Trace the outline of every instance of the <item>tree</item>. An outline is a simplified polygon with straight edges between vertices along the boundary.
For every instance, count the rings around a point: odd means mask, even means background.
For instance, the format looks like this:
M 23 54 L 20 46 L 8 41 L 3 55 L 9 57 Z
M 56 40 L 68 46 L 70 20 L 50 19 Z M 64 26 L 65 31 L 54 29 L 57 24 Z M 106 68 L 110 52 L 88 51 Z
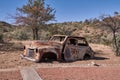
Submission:
M 31 31 L 32 29 L 33 35 L 33 39 L 36 40 L 38 39 L 38 30 L 39 32 L 40 28 L 43 28 L 46 22 L 51 21 L 49 20 L 54 20 L 55 16 L 55 10 L 50 7 L 49 5 L 45 5 L 45 1 L 43 0 L 28 0 L 28 3 L 27 4 L 22 6 L 22 8 L 18 8 L 16 9 L 18 12 L 14 18 L 16 19 L 16 23 L 19 24 L 24 25 L 30 27 Z
M 120 55 L 119 48 L 119 46 L 117 44 L 117 38 L 116 40 L 117 36 L 118 29 L 119 31 L 120 29 L 120 15 L 116 12 L 115 12 L 113 17 L 109 15 L 106 17 L 102 16 L 102 24 L 106 27 L 110 27 L 108 28 L 112 31 L 113 37 L 113 43 L 112 43 L 115 48 L 116 56 Z

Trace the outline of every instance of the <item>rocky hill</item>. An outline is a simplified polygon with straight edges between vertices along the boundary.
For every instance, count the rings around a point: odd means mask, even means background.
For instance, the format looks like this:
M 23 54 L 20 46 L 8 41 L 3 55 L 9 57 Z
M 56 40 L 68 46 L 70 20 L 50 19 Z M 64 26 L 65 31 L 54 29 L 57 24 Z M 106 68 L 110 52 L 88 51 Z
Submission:
M 88 41 L 92 43 L 96 43 L 107 44 L 107 45 L 111 43 L 112 38 L 111 35 L 112 35 L 108 28 L 99 26 L 100 22 L 99 20 L 95 19 L 93 20 L 86 20 L 82 22 L 81 21 L 79 22 L 68 22 L 60 23 L 48 24 L 39 31 L 39 38 L 42 39 L 47 39 L 51 36 L 55 34 L 70 35 L 81 36 L 86 37 Z M 13 25 L 9 24 L 5 22 L 1 21 L 0 24 L 0 34 L 2 34 L 4 38 L 4 40 L 29 40 L 27 39 L 32 40 L 32 32 L 30 28 L 29 27 L 21 26 L 17 26 L 17 27 Z
M 13 31 L 15 26 L 3 21 L 0 21 L 0 33 L 8 32 Z

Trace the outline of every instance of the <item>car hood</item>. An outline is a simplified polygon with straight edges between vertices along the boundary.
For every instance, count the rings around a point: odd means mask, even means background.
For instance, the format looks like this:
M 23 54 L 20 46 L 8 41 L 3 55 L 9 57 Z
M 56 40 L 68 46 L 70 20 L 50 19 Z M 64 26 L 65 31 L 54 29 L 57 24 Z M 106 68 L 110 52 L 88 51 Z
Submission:
M 40 49 L 47 48 L 61 48 L 62 44 L 59 42 L 45 41 L 47 42 L 39 41 L 33 41 L 35 42 L 31 42 L 29 46 L 29 48 L 36 48 Z

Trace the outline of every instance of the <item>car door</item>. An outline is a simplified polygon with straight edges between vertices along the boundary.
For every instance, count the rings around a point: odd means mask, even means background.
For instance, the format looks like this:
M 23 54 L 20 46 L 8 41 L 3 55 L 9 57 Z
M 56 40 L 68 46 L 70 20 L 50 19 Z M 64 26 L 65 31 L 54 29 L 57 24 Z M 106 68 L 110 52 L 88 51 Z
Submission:
M 86 54 L 87 51 L 89 47 L 88 48 L 88 44 L 85 39 L 79 38 L 77 44 L 78 55 L 78 59 L 83 59 L 85 54 Z
M 78 56 L 78 52 L 79 54 L 77 43 L 75 38 L 71 38 L 73 39 L 68 39 L 66 43 L 66 45 L 64 51 L 64 57 L 66 61 L 73 61 L 78 59 L 79 57 Z

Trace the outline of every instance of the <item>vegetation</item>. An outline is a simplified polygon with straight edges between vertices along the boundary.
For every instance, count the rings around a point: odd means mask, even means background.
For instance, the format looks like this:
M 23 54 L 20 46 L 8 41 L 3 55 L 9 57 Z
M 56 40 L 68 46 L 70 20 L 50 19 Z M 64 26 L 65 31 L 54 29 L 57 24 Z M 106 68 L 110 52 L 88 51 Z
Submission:
M 116 39 L 116 41 L 118 49 L 118 55 L 120 55 L 120 35 L 118 35 Z
M 28 0 L 28 3 L 21 8 L 17 8 L 17 11 L 20 13 L 16 13 L 18 14 L 14 17 L 16 19 L 16 23 L 20 23 L 18 24 L 24 25 L 30 27 L 30 28 L 32 31 L 33 35 L 33 39 L 37 40 L 38 39 L 38 35 L 39 29 L 44 27 L 46 22 L 47 22 L 54 19 L 55 12 L 54 9 L 52 9 L 49 5 L 45 6 L 45 4 L 44 0 Z
M 21 40 L 28 40 L 29 39 L 29 35 L 23 31 L 26 31 L 24 30 L 18 30 L 14 32 L 13 37 L 14 39 Z
M 112 43 L 115 49 L 116 55 L 120 55 L 118 43 L 117 45 L 118 41 L 117 43 L 117 33 L 120 29 L 120 15 L 117 13 L 116 12 L 114 17 L 109 16 L 105 17 L 102 17 L 102 25 L 104 25 L 104 26 L 109 28 L 111 30 L 113 37 Z
M 73 22 L 55 23 L 50 23 L 48 24 L 47 22 L 55 19 L 55 10 L 50 7 L 49 5 L 45 5 L 45 1 L 43 0 L 28 0 L 28 3 L 21 8 L 17 8 L 18 14 L 15 16 L 14 17 L 18 26 L 16 26 L 9 24 L 5 22 L 0 22 L 0 41 L 7 40 L 7 41 L 12 40 L 30 40 L 35 39 L 33 40 L 42 39 L 40 40 L 49 39 L 52 35 L 56 34 L 69 35 L 79 36 L 82 36 L 87 38 L 88 42 L 93 43 L 103 44 L 111 46 L 113 46 L 114 49 L 117 56 L 120 55 L 120 18 L 120 14 L 117 12 L 115 12 L 113 16 L 109 15 L 105 16 L 102 15 L 100 19 L 95 18 L 93 19 L 86 19 L 85 21 Z M 34 37 L 31 37 L 32 36 Z
M 0 34 L 0 42 L 3 42 L 3 36 L 4 35 Z

